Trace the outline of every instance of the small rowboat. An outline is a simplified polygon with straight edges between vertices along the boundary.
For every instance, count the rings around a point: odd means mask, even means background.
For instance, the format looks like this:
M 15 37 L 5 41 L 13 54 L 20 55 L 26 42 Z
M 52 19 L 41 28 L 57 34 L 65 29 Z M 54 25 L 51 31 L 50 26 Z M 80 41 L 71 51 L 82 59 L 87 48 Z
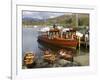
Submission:
M 59 58 L 65 59 L 66 60 L 74 62 L 73 61 L 73 55 L 72 51 L 67 51 L 63 49 L 62 49 L 57 53 L 59 54 Z
M 43 55 L 44 61 L 45 61 L 52 64 L 55 63 L 56 59 L 56 56 L 53 54 L 49 52 L 51 51 L 46 50 L 44 53 L 44 57 Z
M 26 52 L 28 53 L 25 53 L 24 59 L 24 63 L 27 68 L 33 68 L 36 62 L 36 58 L 35 54 L 31 52 Z

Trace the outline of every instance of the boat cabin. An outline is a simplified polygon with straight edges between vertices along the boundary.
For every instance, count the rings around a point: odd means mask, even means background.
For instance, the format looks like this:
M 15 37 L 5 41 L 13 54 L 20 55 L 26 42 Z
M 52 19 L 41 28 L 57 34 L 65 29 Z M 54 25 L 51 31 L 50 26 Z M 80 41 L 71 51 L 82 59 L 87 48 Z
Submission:
M 48 38 L 50 39 L 59 38 L 60 36 L 60 30 L 58 29 L 52 29 L 48 31 Z
M 68 30 L 65 32 L 63 32 L 63 31 L 56 28 L 52 29 L 50 29 L 47 33 L 48 38 L 51 39 L 76 39 L 77 38 L 76 34 L 76 30 Z
M 76 37 L 76 30 L 68 30 L 70 31 L 66 31 L 65 34 L 65 38 L 68 39 L 76 39 L 77 35 Z

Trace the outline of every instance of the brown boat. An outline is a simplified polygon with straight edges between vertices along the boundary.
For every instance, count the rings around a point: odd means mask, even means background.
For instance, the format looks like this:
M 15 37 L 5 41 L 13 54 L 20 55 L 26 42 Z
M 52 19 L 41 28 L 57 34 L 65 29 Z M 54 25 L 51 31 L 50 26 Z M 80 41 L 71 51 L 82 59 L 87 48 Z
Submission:
M 68 47 L 73 48 L 77 49 L 76 48 L 78 44 L 78 42 L 76 38 L 76 31 L 75 30 L 71 30 L 67 31 L 64 33 L 62 33 L 59 29 L 55 28 L 56 29 L 52 29 L 45 34 L 43 35 L 38 36 L 38 41 L 41 42 L 42 42 L 53 45 L 53 46 L 57 46 L 67 48 Z
M 62 49 L 58 51 L 59 57 L 59 58 L 64 59 L 70 61 L 72 61 L 73 63 L 73 59 L 74 55 L 72 51 L 69 51 Z
M 48 50 L 47 49 L 44 53 L 44 57 L 43 55 L 44 61 L 45 61 L 51 64 L 55 63 L 56 59 L 56 55 L 52 54 L 53 53 Z
M 24 65 L 28 68 L 33 68 L 36 63 L 36 57 L 34 53 L 30 52 L 26 52 L 24 58 Z

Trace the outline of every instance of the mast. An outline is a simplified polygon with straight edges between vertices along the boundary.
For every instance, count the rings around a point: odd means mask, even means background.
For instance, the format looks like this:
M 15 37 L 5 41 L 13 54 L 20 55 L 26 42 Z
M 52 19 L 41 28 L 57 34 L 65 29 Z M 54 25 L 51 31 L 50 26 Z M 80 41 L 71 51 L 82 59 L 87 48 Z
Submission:
M 76 20 L 75 27 L 79 28 L 78 27 L 78 13 L 75 14 L 76 19 L 75 22 Z

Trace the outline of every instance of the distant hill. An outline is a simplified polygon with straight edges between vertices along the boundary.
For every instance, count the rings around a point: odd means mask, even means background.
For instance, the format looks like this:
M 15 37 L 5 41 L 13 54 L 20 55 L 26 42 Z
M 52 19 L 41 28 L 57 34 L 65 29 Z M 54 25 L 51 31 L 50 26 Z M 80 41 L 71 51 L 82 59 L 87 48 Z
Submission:
M 51 24 L 56 23 L 60 25 L 64 26 L 68 24 L 72 24 L 72 16 L 68 15 L 63 15 L 61 16 L 49 19 L 46 21 L 47 24 Z
M 28 18 L 26 17 L 22 19 L 23 26 L 24 25 L 54 25 L 52 24 L 56 23 L 62 26 L 66 26 L 71 25 L 72 26 L 76 26 L 76 15 L 74 14 L 72 15 L 64 15 L 52 18 L 49 18 L 45 20 L 36 18 Z M 85 14 L 78 14 L 78 25 L 82 26 L 83 25 L 88 26 L 89 24 L 89 15 Z

